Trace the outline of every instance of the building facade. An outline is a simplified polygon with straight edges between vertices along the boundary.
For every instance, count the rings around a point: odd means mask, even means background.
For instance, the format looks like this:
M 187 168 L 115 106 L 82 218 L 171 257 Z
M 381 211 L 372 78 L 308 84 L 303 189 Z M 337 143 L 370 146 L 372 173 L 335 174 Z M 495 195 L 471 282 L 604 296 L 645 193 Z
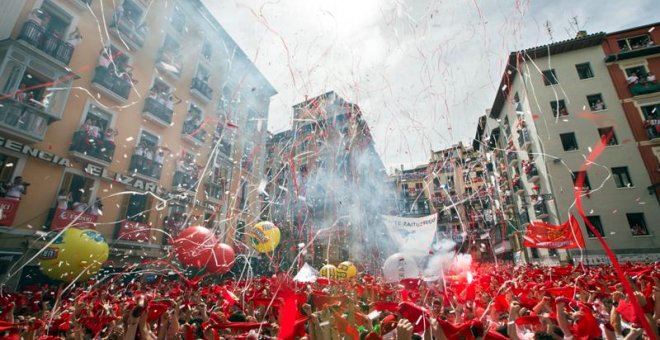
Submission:
M 257 189 L 263 177 L 268 110 L 273 88 L 200 1 L 168 2 L 141 0 L 125 0 L 113 2 L 73 0 L 30 0 L 3 2 L 0 6 L 0 100 L 0 181 L 10 184 L 18 175 L 31 184 L 20 200 L 12 199 L 10 192 L 4 192 L 0 252 L 8 255 L 0 268 L 5 273 L 12 263 L 32 256 L 43 244 L 39 236 L 72 225 L 93 227 L 104 235 L 111 245 L 111 260 L 121 264 L 126 257 L 159 257 L 164 255 L 170 238 L 187 225 L 196 224 L 213 228 L 222 240 L 233 245 L 236 226 L 257 221 L 261 207 Z M 11 277 L 16 280 L 26 277 L 18 272 Z
M 509 179 L 510 195 L 513 199 L 513 242 L 514 259 L 553 264 L 568 259 L 566 252 L 552 249 L 529 249 L 520 247 L 522 234 L 530 221 L 540 220 L 553 224 L 562 224 L 572 215 L 580 219 L 575 207 L 576 194 L 581 196 L 585 214 L 614 251 L 622 256 L 660 253 L 658 234 L 654 230 L 660 218 L 658 203 L 647 191 L 652 184 L 644 161 L 635 142 L 636 138 L 616 89 L 602 44 L 607 40 L 607 34 L 600 33 L 591 35 L 581 34 L 574 39 L 511 53 L 489 116 L 498 125 L 491 130 L 492 145 L 496 156 L 506 166 L 500 169 Z M 582 232 L 586 241 L 586 249 L 572 252 L 573 258 L 596 262 L 602 260 L 604 253 L 594 234 L 580 221 Z M 605 141 L 607 147 L 589 168 L 583 168 L 586 158 L 601 140 Z M 583 183 L 578 183 L 577 178 L 584 178 Z
M 289 230 L 283 238 L 286 245 L 281 248 L 285 257 L 295 256 L 304 248 L 305 255 L 298 258 L 319 267 L 324 263 L 335 263 L 350 260 L 368 268 L 367 260 L 378 251 L 377 247 L 373 250 L 365 240 L 375 240 L 381 233 L 380 215 L 391 211 L 387 203 L 389 193 L 384 165 L 376 152 L 372 136 L 360 109 L 357 105 L 346 101 L 334 92 L 329 92 L 293 106 L 293 129 L 272 135 L 269 144 L 266 193 L 268 198 L 268 209 L 264 209 L 264 218 L 271 220 Z

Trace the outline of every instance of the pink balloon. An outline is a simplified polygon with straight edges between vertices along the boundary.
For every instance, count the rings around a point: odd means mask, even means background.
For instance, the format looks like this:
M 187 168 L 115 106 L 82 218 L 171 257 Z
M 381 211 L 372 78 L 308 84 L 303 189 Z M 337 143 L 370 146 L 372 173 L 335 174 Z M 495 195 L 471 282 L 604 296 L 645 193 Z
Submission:
M 177 257 L 182 264 L 192 267 L 199 268 L 204 266 L 210 259 L 214 245 L 217 243 L 217 239 L 212 231 L 202 226 L 192 226 L 182 231 L 173 242 L 174 249 Z
M 212 253 L 208 262 L 206 265 L 207 272 L 217 274 L 223 274 L 229 271 L 234 264 L 235 256 L 234 250 L 229 245 L 222 243 L 218 243 L 213 247 Z

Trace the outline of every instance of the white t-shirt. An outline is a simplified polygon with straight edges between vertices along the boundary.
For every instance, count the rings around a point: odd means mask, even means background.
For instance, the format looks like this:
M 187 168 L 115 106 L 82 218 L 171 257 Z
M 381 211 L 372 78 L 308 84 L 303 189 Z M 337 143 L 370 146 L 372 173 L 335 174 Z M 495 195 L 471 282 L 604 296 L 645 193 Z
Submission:
M 6 197 L 14 199 L 20 199 L 23 193 L 24 195 L 25 191 L 25 186 L 22 184 L 14 184 L 7 190 L 6 195 Z
M 68 196 L 64 195 L 60 195 L 57 199 L 58 202 L 57 209 L 68 209 Z

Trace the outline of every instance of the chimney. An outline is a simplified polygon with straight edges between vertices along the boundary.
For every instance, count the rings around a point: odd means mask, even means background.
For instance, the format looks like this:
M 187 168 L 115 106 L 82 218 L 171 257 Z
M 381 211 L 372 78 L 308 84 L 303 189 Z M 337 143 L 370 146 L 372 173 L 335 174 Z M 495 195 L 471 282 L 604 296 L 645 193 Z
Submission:
M 583 30 L 579 30 L 581 31 L 578 31 L 576 35 L 576 39 L 582 38 L 588 36 L 587 31 Z

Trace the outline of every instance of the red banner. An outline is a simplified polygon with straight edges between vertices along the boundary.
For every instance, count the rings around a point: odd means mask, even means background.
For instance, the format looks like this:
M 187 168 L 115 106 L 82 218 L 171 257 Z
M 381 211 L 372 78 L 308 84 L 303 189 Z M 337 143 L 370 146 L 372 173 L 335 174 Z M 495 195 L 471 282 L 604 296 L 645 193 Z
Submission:
M 0 198 L 0 226 L 12 226 L 15 217 L 20 203 L 20 200 L 5 198 Z
M 540 248 L 558 248 L 563 249 L 580 248 L 584 248 L 585 245 L 583 236 L 576 218 L 572 215 L 570 219 L 561 225 L 553 225 L 537 221 L 531 223 L 528 227 L 525 235 L 523 244 L 525 247 Z
M 80 229 L 95 229 L 94 224 L 98 219 L 98 215 L 95 215 L 77 212 L 72 210 L 56 209 L 55 214 L 50 225 L 50 229 L 54 231 L 62 230 L 69 225 L 74 221 L 76 222 L 71 226 Z
M 137 222 L 129 221 L 123 221 L 121 225 L 119 232 L 119 239 L 129 241 L 141 241 L 148 242 L 151 229 L 149 225 Z

